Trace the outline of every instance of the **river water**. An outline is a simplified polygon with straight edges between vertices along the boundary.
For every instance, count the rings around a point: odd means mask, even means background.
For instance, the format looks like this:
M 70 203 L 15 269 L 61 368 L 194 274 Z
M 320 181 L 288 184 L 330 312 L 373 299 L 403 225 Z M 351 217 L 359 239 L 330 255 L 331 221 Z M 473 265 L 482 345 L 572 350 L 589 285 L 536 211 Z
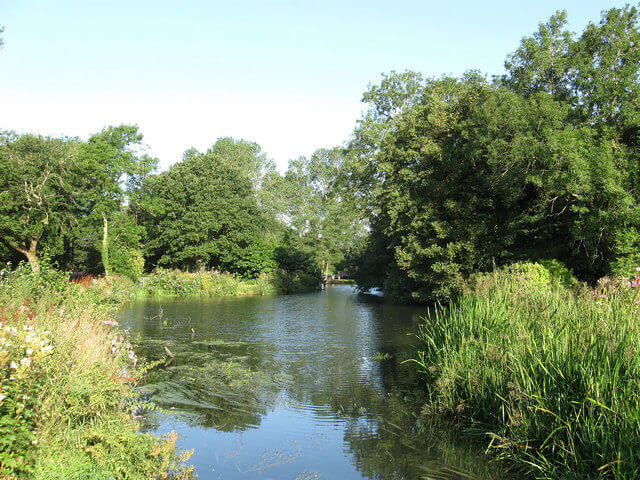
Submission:
M 180 448 L 196 449 L 190 460 L 202 480 L 266 479 L 285 480 L 338 479 L 478 479 L 503 478 L 496 465 L 489 463 L 475 447 L 461 443 L 453 433 L 434 427 L 420 415 L 420 403 L 411 366 L 401 363 L 410 355 L 415 331 L 425 309 L 389 305 L 363 300 L 351 286 L 332 286 L 321 292 L 289 296 L 143 302 L 130 304 L 121 314 L 121 324 L 133 332 L 139 354 L 148 360 L 165 362 L 152 370 L 140 393 L 163 410 L 144 414 L 146 429 L 155 433 L 178 432 Z

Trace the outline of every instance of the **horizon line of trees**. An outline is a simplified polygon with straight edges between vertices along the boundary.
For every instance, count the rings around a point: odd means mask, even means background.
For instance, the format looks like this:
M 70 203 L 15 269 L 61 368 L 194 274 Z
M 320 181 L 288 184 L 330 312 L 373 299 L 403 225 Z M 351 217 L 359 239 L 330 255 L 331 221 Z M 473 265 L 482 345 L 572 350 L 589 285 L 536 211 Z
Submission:
M 216 268 L 252 278 L 275 268 L 305 269 L 326 275 L 338 268 L 351 270 L 361 289 L 381 288 L 392 298 L 423 303 L 451 299 L 459 293 L 462 280 L 475 272 L 518 261 L 557 258 L 584 280 L 592 281 L 604 275 L 626 275 L 640 265 L 640 33 L 637 7 L 627 6 L 604 11 L 599 22 L 589 24 L 580 35 L 566 30 L 566 12 L 557 12 L 505 59 L 506 74 L 490 79 L 475 70 L 458 77 L 426 78 L 415 72 L 391 72 L 366 90 L 362 100 L 369 106 L 346 144 L 291 161 L 282 176 L 257 144 L 223 137 L 205 152 L 187 149 L 181 160 L 163 172 L 155 173 L 156 161 L 144 153 L 141 134 L 135 126 L 109 127 L 85 140 L 4 133 L 0 136 L 0 244 L 0 259 L 25 257 L 36 270 L 40 252 L 45 252 L 62 267 L 134 275 L 158 266 L 183 269 Z
M 293 160 L 285 175 L 281 175 L 257 143 L 220 137 L 205 153 L 188 148 L 182 159 L 163 172 L 157 172 L 157 160 L 146 154 L 138 126 L 121 125 L 117 127 L 107 127 L 85 140 L 0 132 L 0 260 L 18 262 L 26 259 L 35 273 L 39 271 L 42 256 L 65 270 L 124 275 L 136 279 L 146 271 L 159 267 L 187 270 L 215 269 L 250 278 L 279 269 L 319 277 L 321 272 L 326 275 L 343 260 L 343 251 L 364 232 L 364 224 L 349 203 L 337 192 L 336 173 L 343 159 L 341 149 L 319 150 L 309 157 Z

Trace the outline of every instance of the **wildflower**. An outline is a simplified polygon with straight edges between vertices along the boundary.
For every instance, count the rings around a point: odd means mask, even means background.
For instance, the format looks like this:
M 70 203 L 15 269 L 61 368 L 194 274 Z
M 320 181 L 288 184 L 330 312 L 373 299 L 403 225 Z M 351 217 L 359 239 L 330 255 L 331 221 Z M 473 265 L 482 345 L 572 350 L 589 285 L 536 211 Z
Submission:
M 18 366 L 15 361 L 12 361 L 10 364 L 10 368 L 16 370 L 18 369 Z
M 26 358 L 21 359 L 20 362 L 21 365 L 27 367 L 31 364 L 31 360 L 32 359 L 24 357 Z
M 0 404 L 6 397 L 6 395 L 4 394 L 0 394 Z
M 27 348 L 26 351 L 26 355 L 29 356 L 33 354 L 33 349 L 31 348 Z

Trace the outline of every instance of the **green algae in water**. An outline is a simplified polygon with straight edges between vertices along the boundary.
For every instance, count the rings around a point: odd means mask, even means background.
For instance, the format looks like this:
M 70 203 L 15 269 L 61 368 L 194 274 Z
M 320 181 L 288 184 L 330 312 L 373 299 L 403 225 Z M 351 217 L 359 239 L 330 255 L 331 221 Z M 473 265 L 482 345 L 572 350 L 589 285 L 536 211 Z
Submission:
M 290 379 L 279 372 L 273 363 L 256 357 L 250 351 L 255 347 L 249 342 L 233 342 L 217 340 L 191 342 L 169 341 L 165 339 L 151 339 L 139 342 L 139 350 L 149 362 L 164 360 L 164 364 L 149 372 L 139 390 L 143 398 L 178 416 L 189 424 L 210 427 L 223 431 L 241 430 L 257 425 L 270 406 L 276 403 L 281 390 Z M 167 355 L 165 348 L 172 352 L 173 358 Z
M 197 448 L 192 459 L 202 480 L 278 478 L 304 480 L 319 478 L 359 478 L 464 480 L 508 478 L 502 465 L 487 461 L 481 448 L 460 441 L 454 429 L 434 425 L 429 418 L 419 415 L 424 399 L 412 397 L 412 369 L 401 361 L 411 357 L 409 349 L 413 308 L 385 307 L 353 301 L 349 292 L 337 286 L 322 293 L 303 296 L 246 299 L 242 301 L 210 301 L 163 303 L 167 315 L 161 321 L 149 319 L 157 313 L 158 302 L 132 305 L 122 325 L 133 327 L 133 332 L 148 340 L 139 341 L 139 356 L 163 364 L 149 373 L 142 391 L 165 410 L 143 416 L 144 426 L 161 432 L 173 428 L 184 437 L 184 448 Z M 174 356 L 169 359 L 165 346 Z

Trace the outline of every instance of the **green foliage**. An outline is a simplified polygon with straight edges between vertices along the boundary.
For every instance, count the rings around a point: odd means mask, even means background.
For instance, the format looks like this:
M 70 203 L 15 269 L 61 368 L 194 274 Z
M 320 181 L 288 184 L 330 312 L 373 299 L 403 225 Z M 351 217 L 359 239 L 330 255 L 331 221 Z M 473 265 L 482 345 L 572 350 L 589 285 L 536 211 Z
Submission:
M 72 225 L 77 220 L 78 206 L 73 196 L 79 177 L 71 157 L 77 146 L 75 141 L 31 135 L 18 136 L 10 133 L 5 133 L 0 136 L 0 239 L 12 249 L 25 256 L 35 271 L 38 267 L 37 251 L 40 243 L 45 242 L 52 254 L 62 249 L 62 243 L 57 235 Z
M 145 183 L 135 202 L 134 209 L 146 230 L 145 255 L 151 265 L 185 269 L 214 268 L 248 276 L 255 276 L 271 267 L 270 259 L 263 249 L 265 217 L 258 205 L 251 181 L 245 171 L 230 164 L 227 147 L 221 153 L 215 147 L 205 154 L 188 151 L 183 161 L 172 166 L 169 170 L 151 178 Z
M 364 235 L 364 224 L 362 220 L 361 206 L 351 194 L 343 174 L 347 160 L 344 150 L 339 148 L 317 150 L 310 158 L 301 157 L 290 162 L 288 170 L 278 186 L 280 194 L 285 198 L 283 212 L 293 233 L 286 241 L 296 243 L 295 248 L 305 250 L 313 254 L 325 277 L 330 273 L 331 269 L 344 260 L 344 253 L 355 242 Z M 293 242 L 294 234 L 298 238 Z
M 578 281 L 571 271 L 563 264 L 557 260 L 552 259 L 550 260 L 540 260 L 539 262 L 548 272 L 550 276 L 550 281 L 552 285 L 560 285 L 566 288 L 574 288 L 578 285 Z
M 144 265 L 145 261 L 141 250 L 137 249 L 128 249 L 115 245 L 110 245 L 109 255 L 112 272 L 118 275 L 124 276 L 136 282 L 140 279 L 144 272 Z
M 191 478 L 192 469 L 183 464 L 188 455 L 179 456 L 175 450 L 175 435 L 162 439 L 138 432 L 138 425 L 130 413 L 137 401 L 133 387 L 141 372 L 131 345 L 112 327 L 116 323 L 109 317 L 115 305 L 112 298 L 113 288 L 103 281 L 85 288 L 67 282 L 63 275 L 54 272 L 44 262 L 39 274 L 33 274 L 25 267 L 1 274 L 0 289 L 0 477 L 5 478 L 64 479 L 80 478 L 127 479 L 169 478 L 184 480 Z
M 84 270 L 95 270 L 91 255 L 85 250 L 98 248 L 102 253 L 103 264 L 108 258 L 108 227 L 114 216 L 119 216 L 126 196 L 154 168 L 155 160 L 138 153 L 142 137 L 134 126 L 107 127 L 85 142 L 75 139 L 58 139 L 27 134 L 17 135 L 6 132 L 0 137 L 0 196 L 3 200 L 0 209 L 0 239 L 3 244 L 29 261 L 35 272 L 38 268 L 40 251 L 44 248 L 62 264 L 77 263 L 79 257 L 85 261 Z M 101 242 L 97 241 L 97 230 L 103 231 Z
M 274 285 L 278 292 L 286 294 L 302 293 L 311 291 L 318 290 L 322 279 L 319 274 L 310 274 L 303 271 L 289 271 L 279 269 L 272 273 Z
M 313 250 L 305 248 L 290 236 L 287 236 L 282 245 L 276 248 L 274 252 L 274 258 L 278 268 L 272 272 L 271 276 L 275 286 L 279 292 L 288 294 L 305 292 L 317 290 L 322 280 L 320 265 L 317 257 L 317 253 Z
M 538 292 L 550 291 L 555 288 L 577 289 L 579 285 L 577 280 L 570 270 L 558 260 L 541 260 L 537 262 L 529 262 L 515 263 L 504 267 L 498 276 L 495 272 L 487 273 L 476 273 L 470 276 L 468 284 L 472 291 L 487 293 L 498 284 L 505 291 L 519 291 L 526 292 L 530 290 Z M 517 283 L 513 281 L 517 278 Z
M 475 286 L 446 308 L 438 308 L 425 321 L 420 332 L 421 347 L 416 359 L 429 393 L 425 412 L 455 417 L 467 425 L 467 431 L 483 435 L 488 431 L 489 450 L 500 457 L 514 462 L 531 477 L 588 479 L 599 478 L 633 479 L 640 470 L 640 402 L 635 392 L 640 386 L 640 363 L 637 355 L 639 332 L 638 275 L 633 279 L 602 279 L 595 290 L 568 290 L 553 278 L 569 279 L 566 269 L 554 262 L 544 262 L 548 267 L 537 264 L 518 264 L 482 276 Z
M 460 281 L 474 272 L 519 261 L 555 258 L 570 267 L 581 279 L 592 281 L 608 273 L 628 273 L 637 263 L 640 246 L 640 219 L 637 156 L 638 106 L 636 100 L 640 83 L 637 44 L 640 37 L 637 9 L 629 7 L 605 11 L 599 24 L 590 24 L 579 38 L 565 31 L 566 14 L 558 12 L 506 60 L 508 75 L 491 83 L 474 71 L 457 78 L 421 79 L 410 75 L 385 77 L 379 87 L 371 87 L 365 98 L 372 106 L 356 131 L 349 158 L 352 182 L 367 199 L 372 236 L 360 256 L 364 262 L 355 269 L 361 288 L 382 287 L 390 297 L 419 302 L 446 301 L 460 294 Z
M 0 328 L 0 475 L 32 475 L 36 458 L 34 445 L 37 445 L 36 425 L 41 405 L 40 396 L 46 370 L 44 366 L 47 356 L 51 355 L 53 349 L 48 332 L 43 332 L 27 325 L 22 328 L 2 324 Z
M 277 285 L 268 275 L 262 275 L 255 279 L 244 279 L 226 272 L 222 273 L 215 271 L 200 271 L 191 273 L 175 270 L 157 268 L 153 273 L 141 279 L 141 288 L 137 290 L 140 297 L 140 289 L 143 296 L 157 298 L 169 297 L 176 298 L 236 296 L 249 295 L 272 295 L 280 292 Z

